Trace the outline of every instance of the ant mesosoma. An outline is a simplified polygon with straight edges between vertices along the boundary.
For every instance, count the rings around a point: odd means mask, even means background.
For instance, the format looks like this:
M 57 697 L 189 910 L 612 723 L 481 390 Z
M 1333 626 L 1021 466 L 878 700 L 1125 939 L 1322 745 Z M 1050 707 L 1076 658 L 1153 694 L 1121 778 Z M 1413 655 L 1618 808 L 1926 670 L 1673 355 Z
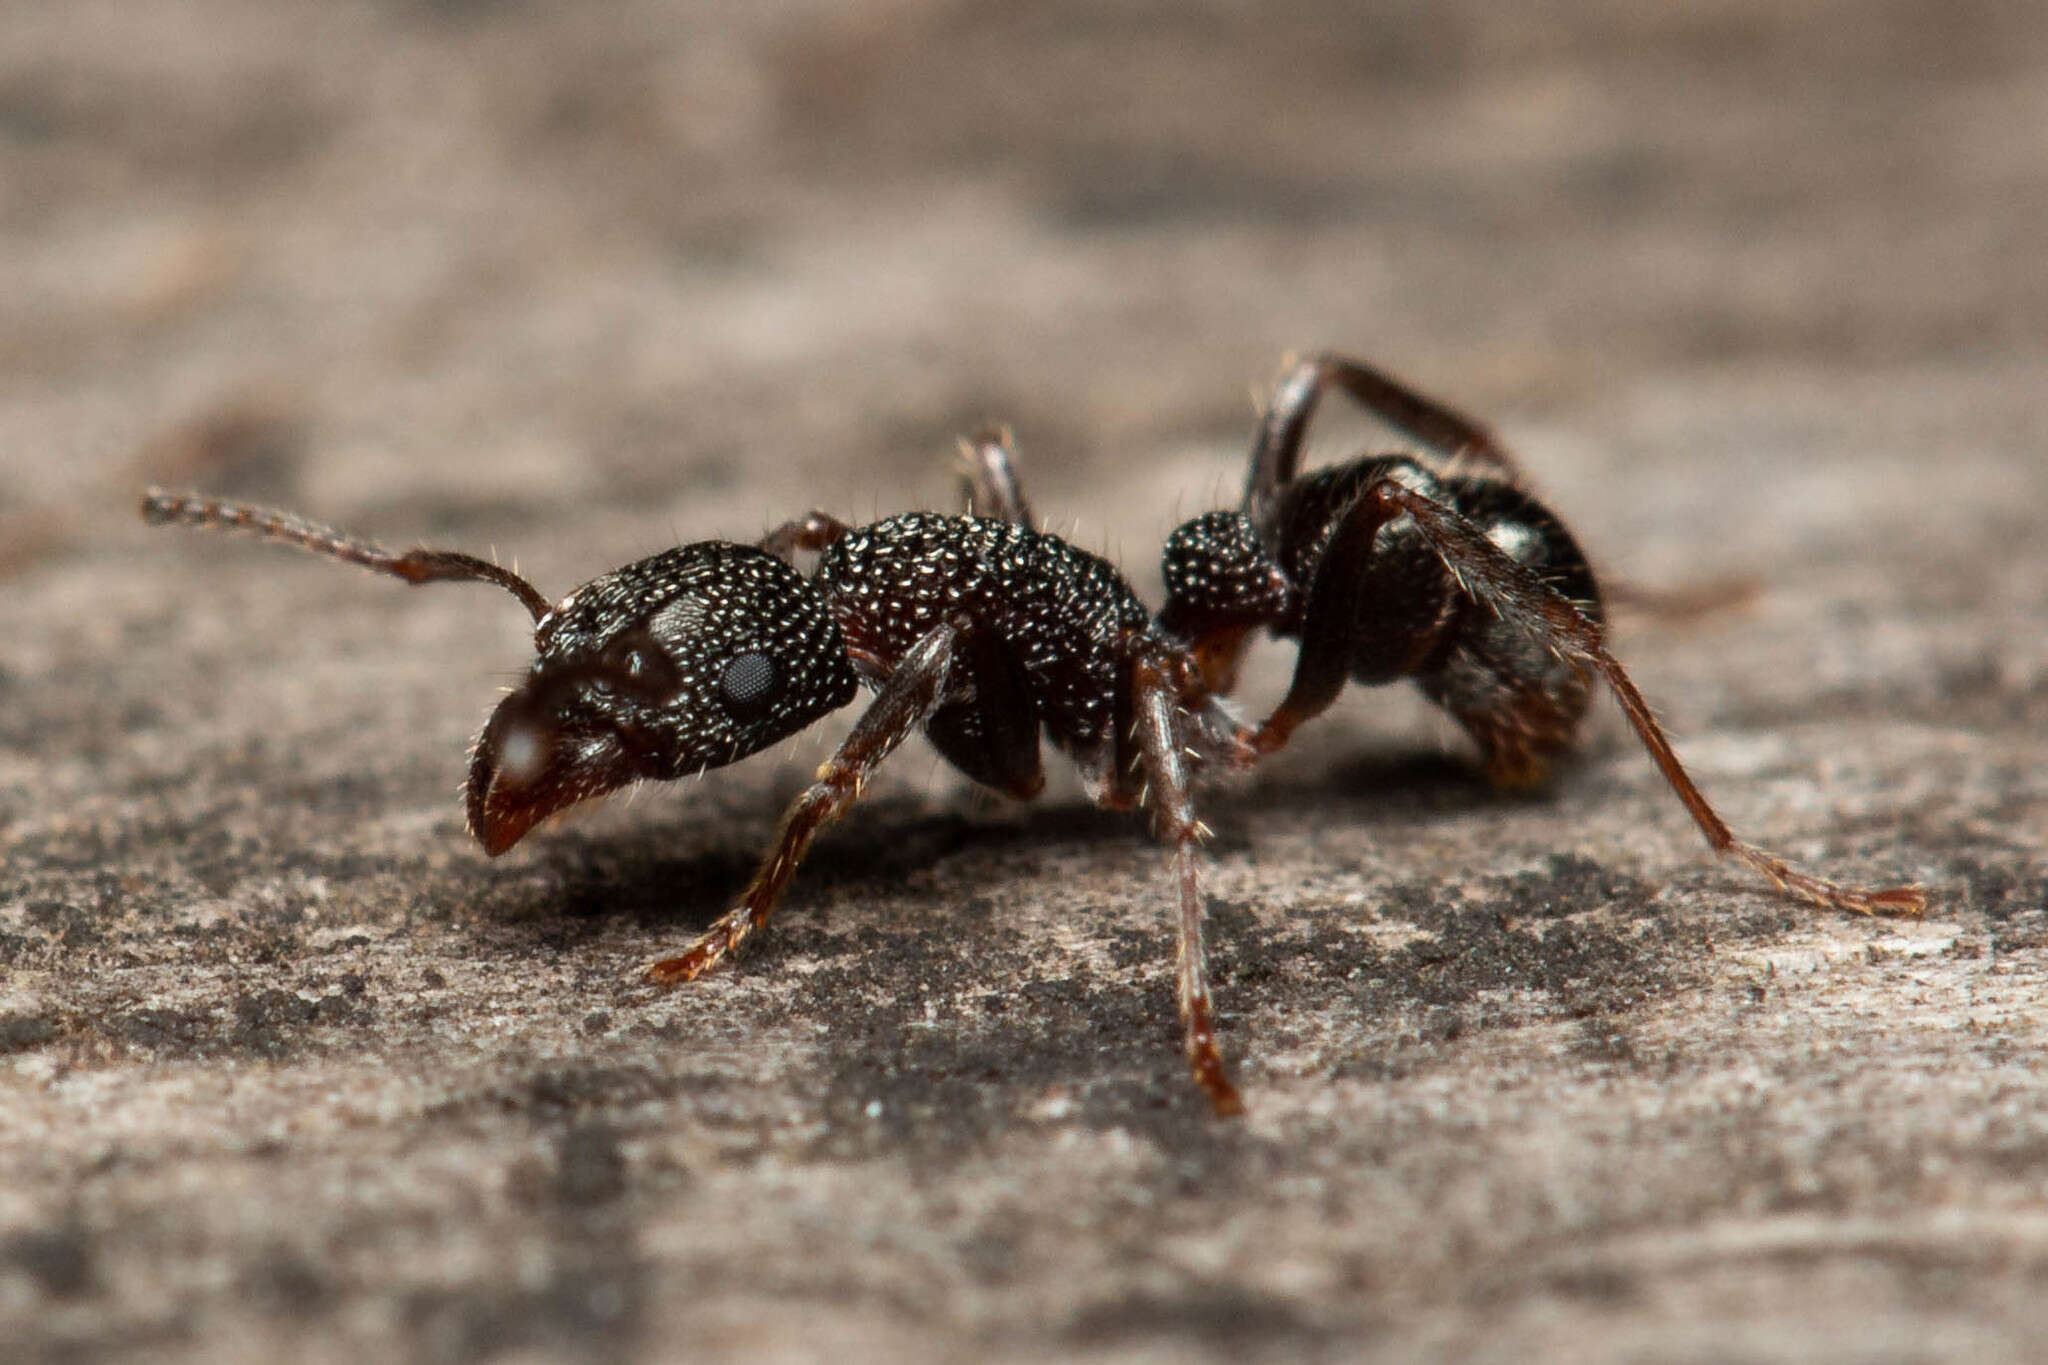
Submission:
M 1192 655 L 1161 631 L 1117 570 L 1105 560 L 1037 530 L 1013 479 L 1005 437 L 991 433 L 964 444 L 979 505 L 993 517 L 907 513 L 855 528 L 820 512 L 781 526 L 754 546 L 715 541 L 683 545 L 598 577 L 553 604 L 514 571 L 461 553 L 418 548 L 402 555 L 285 513 L 152 489 L 141 503 L 146 521 L 238 529 L 417 583 L 452 580 L 489 582 L 510 591 L 533 615 L 536 657 L 526 678 L 501 701 L 473 747 L 466 788 L 468 827 L 490 855 L 502 854 L 549 814 L 637 781 L 677 779 L 731 763 L 788 736 L 850 702 L 863 682 L 877 695 L 809 787 L 785 809 L 771 848 L 736 903 L 683 952 L 650 965 L 646 974 L 658 984 L 694 980 L 764 923 L 815 834 L 855 802 L 873 771 L 915 728 L 969 778 L 1018 799 L 1042 790 L 1041 733 L 1075 762 L 1090 798 L 1106 808 L 1150 807 L 1162 836 L 1173 845 L 1179 892 L 1177 980 L 1186 1056 L 1194 1078 L 1220 1115 L 1243 1111 L 1215 1042 L 1202 925 L 1204 908 L 1191 780 L 1202 767 L 1249 765 L 1252 739 L 1207 693 Z M 799 550 L 817 555 L 808 579 L 790 562 Z
M 1258 629 L 1301 642 L 1289 691 L 1252 740 L 1262 755 L 1280 749 L 1297 727 L 1329 708 L 1347 683 L 1382 684 L 1410 677 L 1474 739 L 1488 780 L 1506 789 L 1539 786 L 1571 743 L 1590 702 L 1592 672 L 1604 678 L 1641 741 L 1714 850 L 1740 859 L 1794 898 L 1843 911 L 1918 914 L 1925 902 L 1917 887 L 1857 890 L 1800 872 L 1775 855 L 1737 840 L 1687 774 L 1638 689 L 1606 646 L 1600 596 L 1586 558 L 1559 520 L 1526 491 L 1517 462 L 1485 427 L 1359 360 L 1326 353 L 1291 366 L 1262 420 L 1250 460 L 1241 511 L 1208 513 L 1177 528 L 1165 544 L 1162 567 L 1168 595 L 1157 624 L 1194 653 L 1210 693 L 1229 694 L 1251 633 Z M 1324 393 L 1335 387 L 1437 458 L 1405 453 L 1370 455 L 1303 474 L 1299 469 L 1306 430 Z

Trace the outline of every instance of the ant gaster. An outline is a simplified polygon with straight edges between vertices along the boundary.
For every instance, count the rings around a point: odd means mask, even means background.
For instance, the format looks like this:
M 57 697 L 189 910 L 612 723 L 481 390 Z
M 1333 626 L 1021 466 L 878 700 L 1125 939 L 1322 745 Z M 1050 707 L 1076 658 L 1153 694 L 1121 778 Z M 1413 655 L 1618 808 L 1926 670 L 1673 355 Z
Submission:
M 508 589 L 533 615 L 536 657 L 526 678 L 495 708 L 473 750 L 465 792 L 469 828 L 490 855 L 504 853 L 540 821 L 573 804 L 641 780 L 671 780 L 728 764 L 786 737 L 850 702 L 863 682 L 877 695 L 811 784 L 784 812 L 772 846 L 735 905 L 684 951 L 646 969 L 659 984 L 690 980 L 716 964 L 765 921 L 816 832 L 853 804 L 879 763 L 920 726 L 941 754 L 973 780 L 1020 799 L 1042 790 L 1041 733 L 1076 763 L 1091 799 L 1113 809 L 1148 805 L 1173 852 L 1178 884 L 1178 992 L 1188 1066 L 1219 1114 L 1243 1110 L 1215 1043 L 1202 928 L 1203 900 L 1191 779 L 1204 766 L 1244 766 L 1254 758 L 1249 735 L 1210 698 L 1194 658 L 1162 630 L 1109 562 L 1036 529 L 1012 477 L 1005 437 L 991 433 L 964 444 L 973 495 L 988 517 L 909 513 L 855 528 L 819 512 L 784 525 L 753 546 L 713 541 L 684 545 L 601 576 L 552 603 L 515 572 L 465 554 L 419 548 L 402 555 L 284 513 L 152 489 L 141 504 L 145 520 L 243 530 L 410 581 L 478 580 Z M 818 556 L 808 579 L 792 566 L 797 550 Z
M 1280 749 L 1296 728 L 1331 706 L 1348 681 L 1378 685 L 1409 677 L 1476 742 L 1487 778 L 1507 789 L 1539 785 L 1569 746 L 1590 702 L 1591 673 L 1602 676 L 1651 756 L 1715 851 L 1736 857 L 1796 899 L 1842 910 L 1918 914 L 1925 901 L 1917 887 L 1860 890 L 1797 871 L 1776 855 L 1739 841 L 1689 777 L 1632 680 L 1606 647 L 1600 596 L 1586 558 L 1559 520 L 1528 493 L 1516 461 L 1485 427 L 1357 360 L 1328 353 L 1295 363 L 1285 375 L 1257 433 L 1240 511 L 1207 513 L 1172 532 L 1162 557 L 1167 596 L 1158 624 L 1192 650 L 1212 693 L 1230 693 L 1251 632 L 1260 629 L 1301 642 L 1289 691 L 1252 740 L 1262 754 Z M 1325 390 L 1338 389 L 1429 452 L 1370 455 L 1304 474 L 1299 469 L 1305 433 Z

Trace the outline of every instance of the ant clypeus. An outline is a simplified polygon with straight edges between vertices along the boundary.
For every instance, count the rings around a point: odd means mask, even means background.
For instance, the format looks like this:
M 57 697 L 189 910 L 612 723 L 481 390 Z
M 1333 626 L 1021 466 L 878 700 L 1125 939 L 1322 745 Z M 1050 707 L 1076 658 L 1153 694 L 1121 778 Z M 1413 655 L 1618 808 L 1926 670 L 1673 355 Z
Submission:
M 1202 929 L 1203 904 L 1191 775 L 1202 766 L 1248 766 L 1251 736 L 1210 697 L 1191 654 L 1161 630 L 1112 564 L 1035 528 L 1012 481 L 1005 437 L 991 434 L 964 444 L 986 517 L 909 513 L 855 528 L 820 512 L 784 525 L 753 546 L 714 541 L 683 545 L 594 579 L 553 604 L 514 571 L 464 554 L 419 548 L 402 555 L 285 513 L 151 489 L 141 504 L 146 521 L 239 529 L 417 583 L 443 580 L 487 581 L 509 590 L 534 616 L 536 657 L 525 680 L 501 701 L 474 745 L 466 788 L 468 827 L 491 856 L 508 850 L 539 821 L 576 803 L 641 780 L 672 780 L 728 764 L 792 734 L 851 701 L 862 682 L 878 695 L 784 815 L 771 848 L 735 905 L 683 952 L 650 965 L 656 983 L 689 981 L 716 964 L 765 921 L 816 832 L 855 802 L 873 771 L 916 728 L 971 779 L 1019 799 L 1042 790 L 1041 732 L 1074 761 L 1094 802 L 1118 810 L 1148 805 L 1174 852 L 1178 881 L 1178 993 L 1188 1065 L 1219 1114 L 1243 1111 L 1215 1044 Z M 818 556 L 808 579 L 789 562 L 799 549 Z
M 1241 511 L 1201 515 L 1172 532 L 1162 556 L 1167 598 L 1157 623 L 1194 653 L 1212 693 L 1231 692 L 1250 633 L 1257 628 L 1301 641 L 1290 689 L 1253 738 L 1261 754 L 1282 748 L 1296 727 L 1330 707 L 1348 681 L 1377 685 L 1409 677 L 1472 736 L 1489 780 L 1508 789 L 1539 785 L 1570 744 L 1590 701 L 1590 671 L 1604 678 L 1642 742 L 1713 848 L 1746 862 L 1790 896 L 1839 910 L 1918 914 L 1925 900 L 1917 887 L 1858 890 L 1800 872 L 1772 853 L 1738 841 L 1687 774 L 1637 688 L 1606 646 L 1599 592 L 1585 557 L 1559 520 L 1525 491 L 1517 463 L 1485 427 L 1355 359 L 1325 353 L 1291 365 L 1264 417 L 1252 452 Z M 1335 387 L 1434 455 L 1374 454 L 1305 474 L 1298 471 L 1306 429 L 1325 390 Z

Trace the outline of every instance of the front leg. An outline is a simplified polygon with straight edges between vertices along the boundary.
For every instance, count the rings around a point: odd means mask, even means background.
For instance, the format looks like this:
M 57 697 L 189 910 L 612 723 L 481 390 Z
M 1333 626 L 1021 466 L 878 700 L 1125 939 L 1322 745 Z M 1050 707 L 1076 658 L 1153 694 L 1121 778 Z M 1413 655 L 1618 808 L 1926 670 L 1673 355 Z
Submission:
M 925 635 L 909 650 L 835 754 L 819 770 L 816 781 L 792 802 L 782 817 L 774 843 L 739 900 L 683 953 L 654 962 L 646 970 L 649 980 L 662 985 L 691 980 L 718 963 L 766 920 L 816 833 L 843 813 L 860 795 L 872 772 L 906 737 L 937 710 L 946 693 L 959 631 L 955 626 L 943 623 Z

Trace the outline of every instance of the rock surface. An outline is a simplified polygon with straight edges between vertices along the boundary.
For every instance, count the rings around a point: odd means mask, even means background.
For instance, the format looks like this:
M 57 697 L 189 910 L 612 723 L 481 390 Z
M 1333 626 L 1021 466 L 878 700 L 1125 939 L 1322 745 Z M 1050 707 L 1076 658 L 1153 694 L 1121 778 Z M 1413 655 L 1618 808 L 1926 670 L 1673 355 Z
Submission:
M 1672 1361 L 2033 1361 L 2048 1324 L 2048 1086 L 2041 1069 L 2048 944 L 2048 368 L 2048 9 L 1848 0 L 1505 6 L 866 3 L 857 6 L 75 0 L 0 13 L 0 1333 L 20 1360 L 1213 1359 Z M 1864 922 L 1801 911 L 1711 857 L 1610 707 L 1575 768 L 1538 800 L 1488 793 L 1442 722 L 1404 692 L 1358 693 L 1246 786 L 1209 795 L 1214 975 L 1250 1118 L 1212 1122 L 1175 1058 L 1167 860 L 1133 819 L 1091 811 L 1069 781 L 1028 809 L 980 799 L 914 745 L 813 853 L 772 928 L 732 972 L 659 996 L 630 975 L 718 913 L 832 729 L 730 770 L 569 821 L 492 863 L 465 838 L 452 788 L 494 689 L 526 663 L 522 613 L 484 588 L 409 589 L 263 546 L 142 528 L 134 497 L 150 481 L 281 503 L 381 538 L 504 553 L 551 593 L 678 539 L 746 537 L 814 504 L 851 516 L 951 503 L 950 440 L 983 419 L 1014 424 L 1041 515 L 1156 594 L 1155 546 L 1179 516 L 1231 497 L 1258 392 L 1291 347 L 1367 353 L 1493 422 L 1612 577 L 1655 587 L 1755 579 L 1754 600 L 1690 622 L 1619 611 L 1617 644 L 1736 828 L 1816 869 L 1929 887 L 1925 920 Z M 1279 650 L 1261 658 L 1256 695 L 1285 684 Z M 1325 454 L 1368 435 L 1334 419 Z

